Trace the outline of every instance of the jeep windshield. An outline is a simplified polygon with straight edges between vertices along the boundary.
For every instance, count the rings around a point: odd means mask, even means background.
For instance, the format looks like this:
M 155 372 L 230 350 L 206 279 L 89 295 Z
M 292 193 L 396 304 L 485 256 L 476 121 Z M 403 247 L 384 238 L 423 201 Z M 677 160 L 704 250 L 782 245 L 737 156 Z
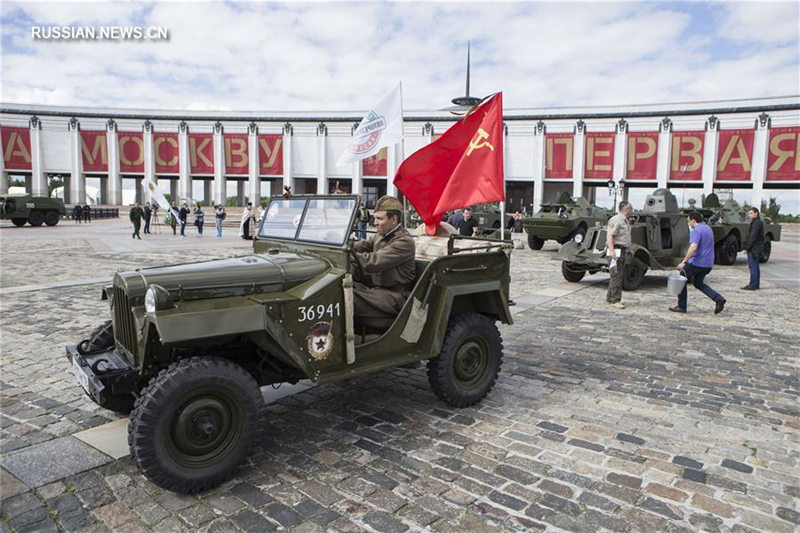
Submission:
M 279 198 L 271 201 L 268 207 L 259 232 L 259 238 L 273 238 L 342 246 L 347 240 L 352 229 L 358 197 L 352 196 L 338 196 Z

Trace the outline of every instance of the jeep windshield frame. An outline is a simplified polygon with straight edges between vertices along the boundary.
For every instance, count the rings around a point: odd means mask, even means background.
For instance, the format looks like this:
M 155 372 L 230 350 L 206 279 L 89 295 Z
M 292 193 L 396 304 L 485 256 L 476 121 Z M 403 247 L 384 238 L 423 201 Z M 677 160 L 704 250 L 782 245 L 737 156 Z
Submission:
M 356 195 L 310 195 L 308 196 L 295 196 L 288 198 L 275 198 L 271 200 L 263 218 L 257 238 L 293 241 L 343 247 L 348 240 L 354 228 L 356 213 L 360 198 Z

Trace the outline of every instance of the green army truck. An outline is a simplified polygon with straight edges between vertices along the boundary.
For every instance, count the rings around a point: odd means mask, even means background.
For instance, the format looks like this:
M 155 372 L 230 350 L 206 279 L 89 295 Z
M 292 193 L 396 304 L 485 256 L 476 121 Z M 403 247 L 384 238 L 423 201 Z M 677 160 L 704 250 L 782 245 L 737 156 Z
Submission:
M 103 294 L 109 301 L 111 318 L 76 346 L 67 346 L 67 356 L 83 389 L 101 407 L 130 413 L 128 440 L 133 460 L 152 482 L 168 490 L 187 493 L 201 492 L 231 478 L 250 452 L 260 428 L 264 425 L 262 386 L 306 379 L 322 385 L 427 360 L 428 380 L 435 394 L 449 404 L 461 408 L 481 401 L 493 387 L 501 367 L 503 344 L 496 322 L 510 324 L 509 299 L 509 248 L 508 244 L 457 236 L 416 236 L 416 278 L 413 291 L 398 316 L 353 320 L 353 278 L 359 275 L 351 244 L 359 196 L 349 195 L 272 198 L 254 243 L 254 253 L 243 257 L 117 272 Z
M 532 250 L 541 250 L 546 240 L 555 240 L 562 245 L 577 235 L 585 236 L 588 230 L 598 224 L 605 224 L 610 216 L 608 210 L 594 206 L 581 197 L 571 197 L 567 192 L 562 192 L 559 196 L 556 203 L 541 204 L 539 211 L 533 215 L 523 220 L 523 226 L 528 236 L 528 244 Z
M 49 226 L 57 225 L 61 217 L 66 215 L 65 203 L 59 198 L 43 197 L 23 194 L 21 195 L 10 195 L 0 196 L 0 219 L 10 220 L 16 226 L 21 227 L 27 223 L 35 227 L 45 224 Z

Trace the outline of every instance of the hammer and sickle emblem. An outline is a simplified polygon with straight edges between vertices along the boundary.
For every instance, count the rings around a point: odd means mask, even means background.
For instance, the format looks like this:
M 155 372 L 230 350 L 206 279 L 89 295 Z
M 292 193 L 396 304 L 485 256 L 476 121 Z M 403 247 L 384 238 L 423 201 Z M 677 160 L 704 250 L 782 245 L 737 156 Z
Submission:
M 494 146 L 485 140 L 489 138 L 489 133 L 481 128 L 479 128 L 474 137 L 472 141 L 470 141 L 469 147 L 466 153 L 467 156 L 470 156 L 473 151 L 481 148 L 488 147 L 492 151 L 494 151 Z

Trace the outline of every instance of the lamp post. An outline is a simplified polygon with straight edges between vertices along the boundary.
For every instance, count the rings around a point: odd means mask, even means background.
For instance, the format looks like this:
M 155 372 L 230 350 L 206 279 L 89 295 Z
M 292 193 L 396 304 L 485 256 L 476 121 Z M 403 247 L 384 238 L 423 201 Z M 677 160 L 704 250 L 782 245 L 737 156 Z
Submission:
M 613 209 L 616 210 L 617 208 L 617 200 L 618 194 L 620 199 L 624 198 L 625 179 L 621 178 L 619 182 L 615 182 L 613 178 L 608 180 L 607 184 L 609 195 L 609 197 L 614 196 Z

